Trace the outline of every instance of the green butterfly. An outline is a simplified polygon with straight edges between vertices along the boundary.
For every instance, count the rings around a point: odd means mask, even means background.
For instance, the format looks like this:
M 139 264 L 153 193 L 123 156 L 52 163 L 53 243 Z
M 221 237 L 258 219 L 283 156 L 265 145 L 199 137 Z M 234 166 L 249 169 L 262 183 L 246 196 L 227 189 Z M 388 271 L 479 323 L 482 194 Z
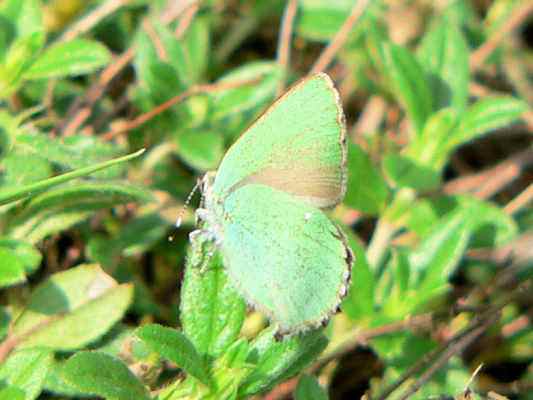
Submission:
M 208 172 L 202 180 L 203 201 L 196 213 L 203 227 L 191 233 L 192 248 L 201 251 L 206 243 L 214 243 L 221 253 L 229 279 L 246 300 L 278 326 L 277 337 L 294 334 L 326 324 L 347 292 L 353 256 L 342 232 L 322 211 L 339 203 L 343 198 L 346 188 L 346 128 L 339 95 L 328 75 L 320 73 L 299 82 L 269 108 L 241 137 L 227 152 L 217 172 Z

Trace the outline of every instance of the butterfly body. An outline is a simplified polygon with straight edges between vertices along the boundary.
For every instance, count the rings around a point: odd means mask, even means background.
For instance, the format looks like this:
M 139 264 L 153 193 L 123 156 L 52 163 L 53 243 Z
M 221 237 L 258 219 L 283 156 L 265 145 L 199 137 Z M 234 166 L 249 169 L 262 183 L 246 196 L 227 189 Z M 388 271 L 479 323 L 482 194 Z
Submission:
M 324 74 L 318 74 L 301 82 L 283 96 L 253 124 L 229 150 L 216 173 L 207 173 L 202 180 L 203 205 L 196 213 L 202 223 L 202 229 L 193 233 L 193 244 L 212 242 L 221 252 L 226 270 L 232 283 L 248 302 L 268 316 L 277 325 L 279 335 L 292 334 L 323 325 L 336 310 L 348 289 L 352 259 L 352 254 L 339 227 L 329 220 L 322 210 L 338 203 L 343 198 L 346 182 L 346 153 L 344 120 L 337 93 L 329 77 Z

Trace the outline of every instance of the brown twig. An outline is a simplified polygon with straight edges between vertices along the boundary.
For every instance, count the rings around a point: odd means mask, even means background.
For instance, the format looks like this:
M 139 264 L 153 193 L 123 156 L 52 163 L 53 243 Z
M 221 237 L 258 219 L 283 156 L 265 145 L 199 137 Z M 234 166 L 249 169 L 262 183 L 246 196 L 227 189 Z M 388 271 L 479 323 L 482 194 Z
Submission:
M 351 136 L 356 143 L 359 137 L 364 134 L 371 134 L 378 130 L 379 127 L 384 118 L 387 106 L 386 102 L 382 96 L 373 95 L 367 102 L 357 121 L 353 126 Z
M 316 371 L 330 362 L 355 349 L 360 345 L 367 345 L 370 340 L 379 337 L 411 329 L 416 329 L 422 326 L 430 326 L 432 319 L 432 313 L 419 314 L 421 315 L 409 316 L 403 320 L 397 321 L 374 328 L 369 329 L 362 331 L 355 331 L 351 334 L 346 335 L 350 338 L 335 348 L 335 350 L 318 359 L 310 368 L 310 372 Z
M 111 80 L 134 59 L 135 49 L 131 47 L 103 70 L 98 79 L 89 89 L 84 98 L 77 98 L 68 110 L 66 119 L 67 123 L 60 129 L 65 137 L 74 134 L 90 115 L 92 107 L 97 100 L 101 98 Z
M 533 149 L 529 148 L 512 156 L 508 159 L 501 162 L 495 166 L 475 174 L 460 177 L 446 183 L 443 188 L 444 193 L 449 194 L 462 193 L 469 192 L 479 198 L 485 199 L 493 195 L 502 189 L 519 176 L 523 170 L 525 168 L 533 163 Z
M 185 100 L 194 95 L 212 93 L 220 91 L 228 90 L 247 85 L 251 85 L 257 82 L 257 79 L 232 82 L 223 82 L 211 84 L 205 84 L 192 86 L 184 92 L 168 100 L 149 111 L 124 124 L 118 129 L 109 131 L 101 135 L 104 140 L 109 140 L 118 135 L 136 128 L 175 105 Z
M 168 55 L 166 49 L 158 35 L 153 25 L 149 19 L 145 19 L 142 24 L 144 30 L 150 39 L 156 51 L 158 58 L 162 61 L 168 61 Z
M 298 7 L 298 0 L 288 0 L 285 8 L 279 38 L 277 52 L 277 61 L 283 72 L 283 79 L 280 79 L 277 91 L 278 95 L 283 92 L 285 85 L 285 78 L 289 69 L 290 57 L 290 48 L 294 19 L 296 15 Z
M 364 12 L 370 0 L 358 0 L 353 7 L 350 14 L 342 26 L 322 53 L 311 69 L 311 74 L 323 71 L 327 68 L 332 61 L 335 55 L 347 40 L 350 32 L 352 31 L 353 27 L 359 18 Z
M 414 394 L 427 382 L 431 379 L 431 377 L 447 363 L 451 357 L 461 352 L 479 337 L 493 324 L 499 319 L 499 312 L 493 312 L 485 320 L 480 322 L 470 331 L 454 343 L 446 346 L 446 348 L 429 368 L 421 375 L 419 379 L 404 392 L 399 398 L 401 400 L 406 400 Z
M 101 98 L 110 82 L 133 60 L 135 53 L 135 47 L 132 46 L 117 58 L 103 70 L 98 79 L 88 90 L 86 96 L 77 98 L 69 108 L 62 124 L 60 124 L 59 129 L 65 137 L 74 134 L 91 114 L 93 105 Z M 180 3 L 179 7 L 174 8 L 163 14 L 160 18 L 164 24 L 168 24 L 197 2 L 193 2 L 183 5 Z
M 193 20 L 199 9 L 199 3 L 195 2 L 190 5 L 183 13 L 182 17 L 180 19 L 179 23 L 174 32 L 175 39 L 181 39 L 189 27 Z
M 60 41 L 69 41 L 87 32 L 96 25 L 103 19 L 116 11 L 131 1 L 129 0 L 108 0 L 95 9 L 73 25 L 70 29 L 63 33 L 59 40 Z
M 474 71 L 481 67 L 490 54 L 495 50 L 509 32 L 510 32 L 517 28 L 533 11 L 533 2 L 528 2 L 526 1 L 514 9 L 511 15 L 499 29 L 495 30 L 491 37 L 472 53 L 470 57 L 470 69 Z
M 503 210 L 510 215 L 514 214 L 526 206 L 533 201 L 533 184 L 531 184 L 523 191 L 506 205 Z

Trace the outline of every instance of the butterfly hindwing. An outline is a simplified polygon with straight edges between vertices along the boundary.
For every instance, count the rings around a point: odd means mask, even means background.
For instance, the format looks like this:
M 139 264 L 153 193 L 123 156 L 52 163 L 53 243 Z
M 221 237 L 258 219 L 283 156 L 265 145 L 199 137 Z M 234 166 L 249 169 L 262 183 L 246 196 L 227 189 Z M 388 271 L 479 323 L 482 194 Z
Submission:
M 326 74 L 321 73 L 301 81 L 273 104 L 242 136 L 228 151 L 219 168 L 215 181 L 214 192 L 222 198 L 241 186 L 253 183 L 263 184 L 291 194 L 316 207 L 329 207 L 338 203 L 344 194 L 346 175 L 345 163 L 346 155 L 344 117 L 337 92 L 331 80 Z
M 345 244 L 342 234 L 322 211 L 289 194 L 261 184 L 250 184 L 239 188 L 227 197 L 224 206 L 226 217 L 223 223 L 224 238 L 221 248 L 227 272 L 231 280 L 246 299 L 278 324 L 280 333 L 293 333 L 317 326 L 328 318 L 338 306 L 347 289 L 352 254 Z

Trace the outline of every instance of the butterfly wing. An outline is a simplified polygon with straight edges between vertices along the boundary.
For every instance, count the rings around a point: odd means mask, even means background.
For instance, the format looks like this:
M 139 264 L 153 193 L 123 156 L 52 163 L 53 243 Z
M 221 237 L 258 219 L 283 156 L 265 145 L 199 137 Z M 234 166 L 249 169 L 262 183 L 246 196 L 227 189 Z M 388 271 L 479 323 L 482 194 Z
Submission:
M 289 194 L 262 184 L 250 184 L 239 188 L 229 195 L 224 204 L 226 216 L 223 225 L 224 237 L 221 247 L 227 272 L 234 285 L 249 302 L 279 325 L 279 333 L 294 333 L 317 326 L 326 321 L 338 306 L 347 289 L 351 264 L 351 254 L 338 227 L 329 220 L 322 211 Z
M 346 170 L 345 166 L 346 154 L 344 117 L 340 103 L 339 96 L 330 78 L 324 72 L 301 81 L 273 104 L 239 139 L 227 152 L 218 170 L 214 185 L 214 192 L 223 198 L 240 187 L 253 183 L 263 184 L 298 197 L 304 201 L 317 207 L 327 207 L 337 204 L 344 195 L 346 183 Z

